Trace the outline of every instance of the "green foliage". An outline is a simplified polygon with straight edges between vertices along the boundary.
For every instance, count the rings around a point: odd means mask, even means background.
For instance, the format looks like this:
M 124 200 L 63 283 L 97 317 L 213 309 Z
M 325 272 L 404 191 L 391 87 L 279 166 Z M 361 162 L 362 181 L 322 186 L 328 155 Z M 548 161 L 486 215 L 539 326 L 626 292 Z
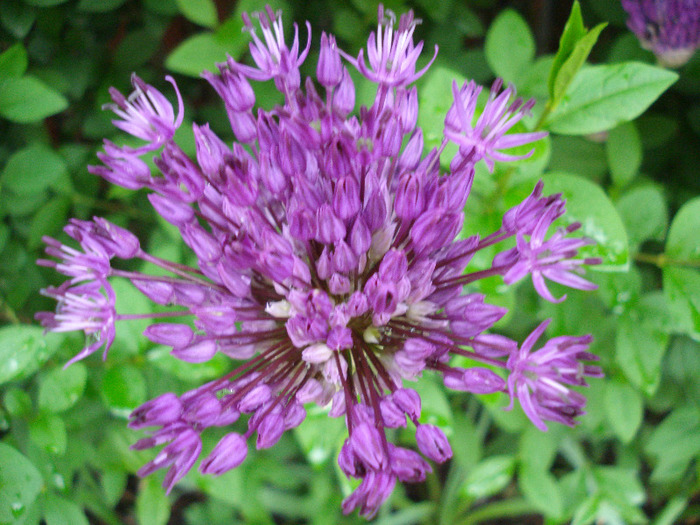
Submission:
M 497 76 L 514 83 L 524 98 L 537 97 L 534 116 L 518 124 L 516 131 L 546 129 L 551 136 L 535 144 L 532 157 L 489 172 L 479 166 L 465 214 L 466 230 L 486 235 L 499 228 L 504 211 L 522 200 L 542 178 L 546 194 L 564 193 L 569 211 L 557 226 L 582 222 L 580 233 L 597 241 L 584 254 L 604 261 L 587 275 L 600 286 L 597 292 L 568 291 L 553 284 L 553 293 L 570 297 L 554 307 L 538 298 L 527 280 L 510 289 L 497 277 L 479 285 L 499 304 L 515 308 L 496 328 L 519 341 L 544 317 L 553 317 L 547 336 L 593 333 L 605 379 L 591 381 L 585 415 L 576 430 L 553 424 L 545 434 L 534 428 L 519 408 L 504 412 L 509 400 L 502 394 L 478 396 L 449 392 L 428 373 L 414 385 L 423 399 L 422 421 L 438 425 L 447 431 L 455 456 L 421 484 L 398 487 L 375 521 L 379 524 L 465 524 L 537 521 L 545 523 L 690 524 L 697 512 L 700 415 L 700 181 L 698 175 L 700 55 L 675 73 L 649 64 L 652 58 L 624 28 L 624 15 L 617 1 L 546 2 L 563 25 L 557 50 L 544 47 L 560 35 L 542 33 L 536 2 L 516 3 L 517 11 L 491 0 L 433 2 L 394 0 L 384 4 L 398 14 L 412 7 L 422 22 L 415 34 L 426 42 L 421 67 L 437 42 L 441 48 L 436 63 L 417 84 L 426 150 L 441 145 L 445 114 L 452 103 L 452 83 L 472 78 L 486 86 L 476 111 L 482 110 L 490 82 Z M 157 0 L 1 0 L 0 5 L 0 359 L 0 523 L 21 525 L 162 524 L 305 523 L 336 525 L 364 522 L 356 516 L 343 516 L 339 503 L 354 487 L 339 470 L 336 457 L 347 434 L 343 418 L 330 418 L 325 410 L 307 406 L 307 420 L 268 451 L 250 450 L 245 464 L 219 478 L 192 472 L 166 496 L 161 472 L 140 481 L 135 472 L 155 455 L 129 448 L 144 434 L 125 427 L 130 410 L 165 391 L 180 393 L 225 375 L 236 365 L 224 354 L 202 364 L 183 363 L 141 335 L 149 320 L 120 321 L 106 364 L 97 356 L 63 367 L 86 343 L 82 336 L 47 334 L 33 322 L 34 313 L 56 307 L 37 290 L 62 282 L 53 271 L 35 265 L 45 235 L 66 239 L 60 230 L 70 217 L 103 216 L 136 232 L 149 252 L 184 264 L 188 260 L 177 230 L 154 215 L 142 193 L 109 187 L 86 171 L 105 139 L 124 141 L 100 107 L 109 101 L 110 85 L 127 94 L 132 70 L 175 99 L 163 76 L 173 73 L 185 99 L 187 119 L 200 124 L 208 121 L 228 144 L 233 140 L 222 104 L 198 75 L 230 57 L 252 63 L 240 13 L 262 8 L 262 1 Z M 287 37 L 295 20 L 305 45 L 304 19 L 313 23 L 313 48 L 302 73 L 313 75 L 320 30 L 335 32 L 341 49 L 355 55 L 376 27 L 376 1 L 336 3 L 271 1 L 273 9 L 284 9 Z M 146 315 L 159 309 L 118 279 L 118 311 Z M 280 100 L 269 84 L 255 85 L 259 103 L 269 109 Z M 354 71 L 358 102 L 370 104 L 376 93 Z M 394 432 L 393 441 L 415 448 L 412 423 Z M 474 269 L 488 268 L 495 252 L 483 251 L 472 262 Z M 178 138 L 193 155 L 191 125 Z M 439 161 L 447 167 L 457 147 L 448 144 Z M 204 455 L 228 429 L 203 440 Z M 509 153 L 528 153 L 532 145 Z

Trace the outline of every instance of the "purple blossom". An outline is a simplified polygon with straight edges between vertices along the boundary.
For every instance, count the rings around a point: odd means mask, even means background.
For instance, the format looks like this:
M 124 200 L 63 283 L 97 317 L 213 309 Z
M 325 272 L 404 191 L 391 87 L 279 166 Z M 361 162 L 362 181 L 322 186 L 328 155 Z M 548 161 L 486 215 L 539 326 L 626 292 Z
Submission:
M 663 65 L 670 67 L 679 67 L 685 64 L 692 56 L 700 44 L 700 1 L 696 0 L 621 0 L 622 5 L 629 15 L 627 22 L 628 27 L 637 37 L 644 48 L 652 51 Z
M 586 351 L 592 339 L 591 336 L 576 337 L 562 336 L 551 339 L 541 348 L 533 352 L 532 348 L 549 324 L 549 319 L 540 324 L 523 343 L 520 349 L 510 355 L 507 365 L 510 372 L 508 379 L 508 390 L 511 400 L 510 409 L 513 405 L 513 400 L 517 397 L 526 414 L 536 426 L 542 430 L 548 429 L 542 420 L 556 421 L 571 426 L 576 423 L 574 418 L 584 414 L 585 397 L 565 385 L 587 386 L 585 377 L 602 377 L 602 370 L 596 366 L 583 364 L 582 361 L 598 360 L 596 356 Z
M 91 172 L 129 189 L 145 188 L 156 212 L 176 227 L 198 263 L 192 267 L 146 254 L 133 234 L 102 219 L 71 221 L 64 231 L 80 244 L 80 250 L 46 238 L 48 259 L 39 262 L 69 277 L 61 287 L 43 290 L 58 301 L 56 312 L 36 316 L 49 331 L 83 330 L 88 341 L 74 361 L 112 344 L 116 321 L 152 319 L 144 334 L 153 343 L 171 346 L 174 357 L 197 364 L 220 353 L 240 362 L 229 373 L 183 394 L 164 394 L 133 411 L 130 427 L 149 431 L 133 448 L 163 447 L 139 474 L 167 467 L 165 485 L 168 490 L 192 468 L 202 450 L 201 434 L 209 428 L 236 425 L 200 463 L 200 472 L 219 475 L 243 463 L 252 437 L 258 450 L 275 445 L 285 431 L 303 422 L 306 402 L 330 407 L 331 417 L 344 417 L 349 434 L 337 460 L 343 472 L 362 481 L 343 503 L 343 510 L 371 518 L 390 495 L 397 481 L 420 482 L 432 471 L 429 461 L 446 462 L 453 454 L 446 436 L 438 427 L 422 422 L 420 395 L 402 384 L 427 372 L 441 373 L 448 388 L 481 394 L 503 392 L 519 398 L 527 414 L 541 428 L 545 419 L 571 424 L 583 408 L 584 398 L 564 385 L 583 385 L 582 376 L 595 376 L 600 370 L 580 362 L 596 358 L 586 351 L 590 337 L 559 337 L 530 352 L 547 323 L 542 324 L 522 345 L 491 331 L 507 311 L 464 286 L 486 277 L 500 276 L 509 284 L 531 273 L 536 289 L 545 299 L 554 300 L 544 283 L 545 278 L 579 289 L 593 288 L 578 272 L 596 260 L 575 258 L 587 239 L 569 237 L 575 226 L 547 235 L 551 223 L 565 212 L 561 195 L 544 196 L 541 182 L 523 202 L 506 213 L 501 228 L 485 236 L 458 237 L 477 162 L 483 158 L 491 170 L 495 161 L 520 159 L 500 152 L 542 138 L 543 132 L 512 134 L 508 130 L 528 113 L 532 102 L 510 101 L 515 89 L 496 84 L 482 114 L 473 125 L 478 89 L 472 82 L 455 91 L 441 147 L 424 154 L 422 131 L 417 127 L 418 91 L 408 85 L 425 72 L 415 66 L 423 45 L 412 43 L 417 22 L 410 11 L 398 20 L 380 7 L 378 32 L 369 37 L 366 64 L 363 50 L 355 58 L 338 49 L 333 35 L 323 35 L 317 73 L 323 96 L 310 78 L 302 83 L 299 71 L 310 47 L 300 50 L 297 26 L 290 48 L 285 42 L 280 15 L 268 9 L 257 17 L 263 34 L 258 38 L 250 18 L 244 17 L 255 68 L 230 59 L 219 65 L 220 74 L 203 74 L 223 100 L 237 142 L 231 148 L 206 125 L 193 125 L 197 159 L 189 158 L 172 139 L 182 120 L 182 102 L 177 116 L 163 95 L 134 76 L 135 93 L 127 98 L 113 90 L 115 125 L 146 143 L 138 148 L 119 147 L 108 142 Z M 127 279 L 152 302 L 172 307 L 167 311 L 117 313 L 111 278 Z M 377 85 L 375 103 L 354 113 L 355 89 L 341 56 Z M 270 110 L 253 112 L 256 97 L 248 82 L 272 79 L 286 102 Z M 468 265 L 476 252 L 515 237 L 517 245 L 498 254 L 489 268 L 473 271 Z M 390 443 L 386 428 L 414 428 L 419 452 Z M 440 154 L 450 139 L 461 148 L 448 173 L 440 173 Z M 120 259 L 138 259 L 160 268 L 158 275 L 120 268 Z M 152 175 L 140 157 L 160 149 L 154 163 L 161 173 Z M 466 369 L 450 365 L 451 356 L 463 356 L 480 364 Z
M 530 112 L 535 103 L 534 99 L 524 102 L 519 98 L 515 98 L 515 89 L 511 84 L 501 92 L 503 81 L 499 78 L 493 84 L 485 107 L 474 124 L 478 97 L 483 89 L 473 81 L 465 82 L 461 89 L 453 81 L 453 96 L 455 102 L 447 114 L 445 121 L 445 136 L 460 146 L 458 162 L 476 162 L 483 159 L 492 173 L 495 161 L 511 161 L 523 159 L 532 155 L 534 149 L 523 155 L 510 155 L 499 151 L 530 143 L 546 136 L 546 132 L 536 132 L 505 135 L 514 125 Z

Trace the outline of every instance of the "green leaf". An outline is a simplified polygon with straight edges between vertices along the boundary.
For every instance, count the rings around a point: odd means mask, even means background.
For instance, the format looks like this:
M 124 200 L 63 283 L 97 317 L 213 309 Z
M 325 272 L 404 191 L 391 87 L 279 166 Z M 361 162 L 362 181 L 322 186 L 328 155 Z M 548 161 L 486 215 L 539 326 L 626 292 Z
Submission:
M 73 406 L 81 397 L 85 388 L 87 377 L 87 368 L 81 363 L 75 363 L 66 368 L 55 368 L 40 380 L 39 387 L 39 407 L 50 412 L 62 412 Z
M 12 387 L 8 389 L 3 398 L 3 405 L 10 415 L 17 417 L 27 416 L 32 410 L 32 400 L 28 393 L 21 389 Z
M 29 426 L 29 431 L 32 441 L 44 450 L 52 454 L 60 456 L 64 454 L 67 446 L 67 433 L 64 421 L 59 416 L 50 414 L 40 414 L 37 418 L 32 421 Z
M 643 401 L 641 395 L 631 386 L 625 382 L 619 381 L 609 381 L 606 386 L 605 397 L 605 408 L 608 422 L 613 430 L 623 443 L 628 444 L 635 436 L 641 424 L 643 416 Z
M 146 400 L 146 383 L 143 374 L 136 368 L 130 365 L 121 364 L 123 365 L 111 367 L 102 377 L 101 392 L 103 399 L 108 406 L 119 413 L 128 415 L 132 410 L 141 404 Z
M 38 369 L 57 349 L 56 339 L 51 340 L 52 344 L 47 344 L 47 338 L 44 337 L 42 329 L 36 326 L 22 325 L 13 325 L 0 328 L 0 384 L 5 383 L 11 380 L 26 377 Z
M 48 492 L 45 497 L 44 502 L 44 518 L 46 521 L 46 525 L 90 525 L 81 507 L 72 501 Z
M 578 72 L 560 105 L 551 113 L 544 126 L 551 131 L 557 133 L 574 135 L 589 134 L 608 130 L 620 124 L 634 119 L 642 113 L 671 85 L 679 78 L 677 74 L 664 69 L 636 62 L 629 62 L 620 64 L 591 66 Z
M 226 373 L 231 367 L 231 359 L 222 354 L 218 353 L 209 361 L 202 363 L 188 363 L 178 359 L 171 355 L 172 348 L 164 346 L 158 346 L 148 352 L 147 356 L 147 360 L 157 368 L 183 381 L 198 383 L 202 383 L 215 378 L 220 377 Z
M 40 208 L 31 220 L 27 245 L 31 249 L 35 249 L 42 245 L 42 237 L 47 235 L 52 236 L 60 232 L 63 226 L 66 222 L 71 203 L 67 197 L 57 197 L 52 199 Z
M 539 510 L 547 516 L 555 519 L 560 518 L 563 513 L 563 502 L 561 492 L 554 476 L 544 469 L 529 466 L 525 464 L 519 469 L 518 476 L 518 485 L 523 495 Z
M 45 145 L 39 143 L 35 143 L 14 153 L 8 161 L 0 177 L 0 181 L 3 187 L 9 189 L 17 195 L 25 197 L 44 191 L 55 181 L 67 172 L 67 168 L 63 158 Z
M 630 183 L 637 174 L 641 165 L 643 154 L 641 140 L 634 123 L 628 122 L 620 125 L 609 132 L 606 144 L 606 152 L 612 178 L 615 185 L 619 187 L 623 187 Z
M 0 54 L 0 78 L 21 77 L 26 71 L 28 64 L 27 52 L 21 42 L 18 42 Z
M 32 5 L 40 7 L 48 7 L 52 6 L 59 5 L 68 1 L 69 0 L 23 0 L 27 4 Z
M 218 24 L 218 18 L 216 6 L 213 0 L 176 0 L 178 8 L 181 14 L 191 21 L 195 23 L 206 27 L 213 28 Z
M 23 124 L 36 122 L 62 111 L 68 106 L 67 100 L 59 93 L 30 75 L 19 78 L 9 78 L 0 84 L 0 116 L 17 123 Z
M 648 294 L 649 301 L 642 301 L 626 315 L 620 317 L 616 337 L 616 360 L 631 383 L 649 395 L 653 395 L 657 389 L 660 381 L 661 371 L 661 362 L 668 344 L 668 335 L 653 324 L 669 315 L 662 309 L 664 305 L 658 305 L 659 294 Z
M 585 63 L 602 30 L 607 26 L 607 23 L 601 23 L 595 27 L 578 41 L 570 55 L 566 59 L 556 74 L 552 89 L 551 103 L 550 108 L 556 108 L 565 96 L 568 89 L 577 74 Z
M 692 335 L 700 333 L 700 272 L 694 269 L 674 266 L 700 261 L 700 239 L 698 235 L 700 228 L 700 198 L 695 198 L 684 204 L 674 218 L 669 230 L 665 252 L 666 265 L 663 270 L 664 291 L 670 307 L 674 316 L 678 321 L 678 325 L 681 330 Z
M 330 458 L 335 456 L 347 434 L 347 432 L 343 418 L 333 418 L 329 416 L 327 410 L 309 406 L 307 410 L 307 415 L 302 424 L 294 429 L 295 436 L 308 461 L 312 465 L 320 465 L 324 463 Z
M 0 5 L 0 21 L 3 27 L 16 38 L 23 39 L 30 31 L 36 19 L 35 11 L 32 7 L 27 7 L 24 3 L 19 0 L 4 0 Z
M 516 461 L 513 456 L 500 455 L 487 458 L 478 464 L 467 476 L 461 489 L 463 494 L 467 497 L 473 499 L 481 499 L 496 494 L 502 490 L 511 482 L 514 473 Z
M 484 48 L 488 64 L 493 72 L 507 81 L 515 81 L 534 60 L 535 52 L 535 42 L 531 31 L 524 19 L 515 10 L 507 9 L 499 14 L 490 27 L 487 33 Z
M 668 214 L 666 201 L 660 188 L 651 184 L 646 184 L 642 186 L 637 186 L 625 192 L 616 203 L 616 207 L 626 228 L 629 238 L 631 250 L 636 251 L 643 242 L 650 239 L 661 240 L 666 236 L 666 230 L 668 226 Z M 639 212 L 644 209 L 644 213 Z
M 700 196 L 689 201 L 682 206 L 675 216 L 671 225 L 667 239 L 665 252 L 667 257 L 674 260 L 687 262 L 692 261 L 696 261 L 700 262 L 700 235 L 697 234 L 700 230 Z
M 453 70 L 442 67 L 437 67 L 430 70 L 419 93 L 419 107 L 418 124 L 422 129 L 424 134 L 425 148 L 439 147 L 442 141 L 445 115 L 453 103 L 453 97 L 445 94 L 452 92 L 452 84 L 455 80 L 460 87 L 465 80 L 463 75 Z M 450 143 L 441 157 L 449 160 L 457 152 L 457 147 Z
M 618 466 L 596 466 L 593 470 L 593 475 L 597 485 L 598 491 L 608 499 L 613 502 L 623 505 L 628 505 L 632 506 L 641 505 L 646 500 L 646 496 L 644 488 L 640 482 L 637 474 L 634 469 Z
M 644 447 L 645 451 L 657 459 L 652 476 L 653 481 L 674 481 L 682 476 L 690 463 L 700 452 L 700 412 L 696 406 L 684 406 L 676 409 L 668 416 L 654 429 Z
M 700 272 L 694 269 L 665 266 L 662 271 L 664 294 L 674 322 L 673 328 L 694 338 L 700 337 Z
M 4 443 L 0 443 L 0 523 L 13 523 L 22 518 L 28 507 L 33 504 L 43 485 L 43 481 L 40 473 L 30 460 L 12 447 Z
M 233 57 L 237 56 L 244 47 L 247 41 L 245 35 L 239 35 L 235 41 L 218 38 L 214 33 L 204 32 L 192 36 L 183 42 L 169 54 L 165 62 L 167 68 L 175 72 L 195 77 L 199 77 L 204 70 L 213 72 L 217 71 L 216 64 L 226 61 L 227 53 Z
M 80 1 L 77 7 L 79 11 L 92 12 L 107 12 L 115 10 L 126 2 L 126 0 L 80 0 Z
M 563 173 L 551 173 L 545 175 L 545 182 L 544 191 L 548 194 L 562 193 L 566 200 L 566 213 L 562 219 L 568 224 L 578 222 L 582 224 L 582 234 L 596 241 L 595 245 L 583 248 L 578 252 L 585 257 L 598 257 L 602 258 L 602 264 L 590 268 L 605 271 L 625 271 L 629 263 L 629 250 L 627 236 L 623 223 L 616 209 L 603 190 L 597 185 L 579 176 Z
M 556 427 L 552 427 L 548 432 L 543 432 L 533 426 L 527 428 L 522 434 L 519 444 L 519 460 L 521 464 L 533 469 L 547 470 L 551 465 L 556 455 L 561 434 Z
M 554 98 L 554 83 L 561 68 L 564 63 L 571 54 L 575 46 L 587 32 L 584 25 L 579 2 L 575 0 L 573 4 L 569 17 L 564 27 L 559 43 L 559 47 L 553 61 L 550 71 L 547 83 L 550 100 Z
M 139 481 L 139 489 L 136 500 L 136 513 L 139 525 L 165 525 L 168 521 L 170 514 L 170 506 L 168 498 L 157 477 L 153 476 L 149 476 Z

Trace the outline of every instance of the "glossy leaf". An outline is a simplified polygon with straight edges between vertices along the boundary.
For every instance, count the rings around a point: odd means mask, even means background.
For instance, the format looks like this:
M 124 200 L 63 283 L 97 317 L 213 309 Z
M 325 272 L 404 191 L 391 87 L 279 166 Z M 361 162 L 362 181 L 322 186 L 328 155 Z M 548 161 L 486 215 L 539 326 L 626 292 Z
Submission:
M 579 251 L 587 257 L 602 257 L 602 264 L 590 268 L 605 271 L 625 271 L 629 263 L 629 250 L 627 236 L 623 223 L 616 209 L 603 190 L 597 185 L 579 176 L 563 173 L 551 173 L 544 176 L 545 192 L 549 194 L 562 193 L 566 200 L 566 206 L 567 212 L 563 219 L 568 224 L 579 221 L 582 225 L 581 230 L 582 234 L 594 240 L 596 244 Z
M 39 385 L 39 407 L 50 412 L 61 412 L 73 406 L 81 397 L 85 388 L 87 377 L 87 370 L 84 364 L 80 363 L 75 363 L 67 368 L 55 368 L 42 378 Z
M 0 523 L 12 523 L 21 518 L 26 512 L 28 507 L 33 504 L 43 485 L 41 474 L 29 459 L 12 447 L 4 443 L 0 443 Z
M 678 79 L 678 75 L 665 69 L 634 62 L 620 64 L 591 66 L 578 72 L 561 103 L 549 116 L 545 123 L 545 128 L 555 133 L 575 135 L 590 134 L 608 130 L 620 124 L 634 119 L 647 109 L 664 91 Z
M 0 384 L 16 379 L 28 376 L 39 368 L 57 349 L 55 337 L 48 345 L 42 329 L 36 326 L 22 325 L 12 325 L 0 328 Z

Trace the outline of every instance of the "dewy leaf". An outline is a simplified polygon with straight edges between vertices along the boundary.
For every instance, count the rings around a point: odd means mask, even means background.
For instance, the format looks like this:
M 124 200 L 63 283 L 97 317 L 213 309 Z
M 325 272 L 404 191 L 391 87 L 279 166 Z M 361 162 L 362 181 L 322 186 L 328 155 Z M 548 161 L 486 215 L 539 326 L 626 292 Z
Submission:
M 33 420 L 29 425 L 29 434 L 32 441 L 42 449 L 54 455 L 60 456 L 65 453 L 67 445 L 67 433 L 65 423 L 59 416 L 45 413 Z
M 342 418 L 329 418 L 327 411 L 321 408 L 308 406 L 307 411 L 307 416 L 300 426 L 294 429 L 295 436 L 307 459 L 311 465 L 320 465 L 328 461 L 338 450 L 347 434 L 346 428 Z
M 524 19 L 514 9 L 506 9 L 498 15 L 487 32 L 484 49 L 489 66 L 496 75 L 507 81 L 516 81 L 527 66 L 531 64 L 535 56 L 535 42 L 531 31 Z
M 4 79 L 11 77 L 20 77 L 25 73 L 28 64 L 27 53 L 21 42 L 18 42 L 0 54 L 0 78 Z
M 700 198 L 695 198 L 683 205 L 674 218 L 670 227 L 666 245 L 665 256 L 668 262 L 663 270 L 664 291 L 671 310 L 681 330 L 692 335 L 700 333 L 700 272 L 692 268 L 678 267 L 681 265 L 700 261 L 700 210 Z
M 216 6 L 213 0 L 176 0 L 179 11 L 189 20 L 202 26 L 213 28 L 218 24 L 218 18 Z
M 39 143 L 35 143 L 15 153 L 9 158 L 0 178 L 3 188 L 9 189 L 18 196 L 28 196 L 42 192 L 51 185 L 54 181 L 67 172 L 67 168 L 64 159 L 48 147 Z
M 637 174 L 641 165 L 643 154 L 641 140 L 634 123 L 628 122 L 620 125 L 610 131 L 606 143 L 606 152 L 611 175 L 615 185 L 619 187 L 623 187 L 630 183 Z
M 623 443 L 627 444 L 634 438 L 642 421 L 643 415 L 643 401 L 640 394 L 631 386 L 625 382 L 621 381 L 609 381 L 606 386 L 605 397 L 605 408 L 608 421 L 615 433 Z
M 579 2 L 576 0 L 573 4 L 570 14 L 560 38 L 559 47 L 553 61 L 547 83 L 550 99 L 554 99 L 554 83 L 558 73 L 564 63 L 571 54 L 576 44 L 587 33 L 584 25 Z
M 52 370 L 40 380 L 39 387 L 39 407 L 50 412 L 61 412 L 68 409 L 76 403 L 82 395 L 85 388 L 87 377 L 87 368 L 81 363 L 75 363 L 67 368 L 57 367 Z
M 635 62 L 627 62 L 620 64 L 591 66 L 578 72 L 561 103 L 549 116 L 545 124 L 545 128 L 556 133 L 575 135 L 595 133 L 608 130 L 620 124 L 634 119 L 642 113 L 671 85 L 679 78 L 677 74 L 661 68 Z
M 0 523 L 15 523 L 22 518 L 27 509 L 35 500 L 41 489 L 43 483 L 41 475 L 38 470 L 24 455 L 5 443 L 0 443 Z
M 68 106 L 67 100 L 59 93 L 30 75 L 19 78 L 7 78 L 0 85 L 0 116 L 14 122 L 22 124 L 36 122 L 62 111 Z
M 580 222 L 582 226 L 581 230 L 584 235 L 595 240 L 596 244 L 583 249 L 579 252 L 586 257 L 602 257 L 602 264 L 590 267 L 592 269 L 606 271 L 626 271 L 629 263 L 629 251 L 627 235 L 621 219 L 613 204 L 602 189 L 596 184 L 579 176 L 563 173 L 551 173 L 544 176 L 544 193 L 549 194 L 562 193 L 566 200 L 566 213 L 562 219 L 567 223 Z
M 25 377 L 39 368 L 55 351 L 58 345 L 54 344 L 48 344 L 41 328 L 27 325 L 13 325 L 0 328 L 0 384 L 21 377 Z
M 658 326 L 654 326 L 654 321 L 668 314 L 659 308 L 650 300 L 640 303 L 626 315 L 620 317 L 616 337 L 616 353 L 615 358 L 628 380 L 648 395 L 653 395 L 659 386 L 661 375 L 661 363 L 667 347 L 669 336 L 661 330 Z M 651 298 L 658 303 L 659 297 L 652 295 Z

